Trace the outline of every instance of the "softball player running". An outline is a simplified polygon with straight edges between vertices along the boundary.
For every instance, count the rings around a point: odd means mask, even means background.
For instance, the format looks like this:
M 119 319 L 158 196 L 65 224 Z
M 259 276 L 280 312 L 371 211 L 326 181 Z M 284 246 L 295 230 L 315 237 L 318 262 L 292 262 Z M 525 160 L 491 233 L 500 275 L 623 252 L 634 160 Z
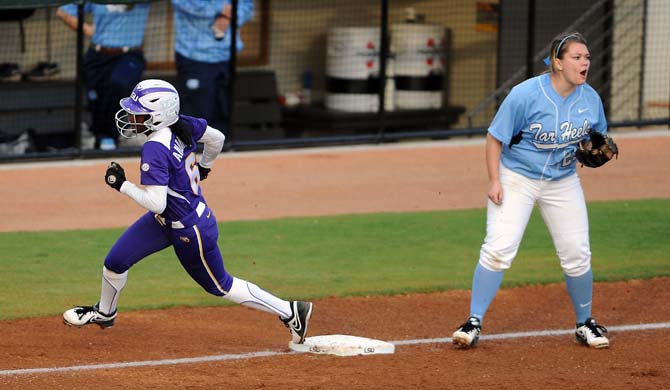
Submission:
M 469 319 L 453 333 L 453 343 L 460 347 L 472 347 L 477 343 L 486 311 L 498 291 L 505 270 L 509 269 L 515 257 L 535 203 L 536 204 L 553 240 L 576 316 L 576 339 L 579 343 L 596 348 L 608 347 L 607 330 L 592 318 L 592 287 L 593 281 L 587 210 L 582 188 L 576 170 L 576 151 L 580 142 L 587 141 L 589 129 L 605 134 L 608 129 L 601 99 L 586 80 L 590 65 L 590 55 L 584 37 L 578 33 L 564 33 L 554 39 L 550 56 L 546 61 L 551 71 L 525 81 L 514 87 L 502 104 L 488 130 L 486 145 L 486 158 L 489 181 L 486 235 L 473 276 Z
M 142 133 L 149 136 L 142 148 L 140 172 L 141 188 L 125 179 L 124 169 L 113 161 L 107 170 L 105 178 L 107 184 L 130 198 L 149 211 L 137 220 L 113 245 L 104 262 L 100 301 L 92 306 L 80 306 L 66 311 L 63 315 L 66 325 L 79 327 L 95 323 L 103 328 L 112 326 L 117 316 L 117 304 L 120 294 L 126 283 L 129 269 L 145 257 L 171 246 L 185 270 L 205 291 L 237 303 L 277 315 L 289 329 L 294 343 L 303 343 L 314 305 L 309 302 L 282 300 L 252 283 L 227 274 L 217 242 L 218 234 L 217 222 L 213 212 L 207 205 L 200 186 L 200 181 L 206 179 L 216 158 L 222 149 L 225 137 L 221 132 L 207 125 L 206 120 L 178 114 L 180 105 L 179 95 L 173 85 L 161 80 L 145 80 L 136 85 L 131 96 L 120 101 L 121 108 L 116 115 L 117 128 L 123 137 L 134 137 Z M 201 160 L 196 160 L 196 142 L 204 144 Z

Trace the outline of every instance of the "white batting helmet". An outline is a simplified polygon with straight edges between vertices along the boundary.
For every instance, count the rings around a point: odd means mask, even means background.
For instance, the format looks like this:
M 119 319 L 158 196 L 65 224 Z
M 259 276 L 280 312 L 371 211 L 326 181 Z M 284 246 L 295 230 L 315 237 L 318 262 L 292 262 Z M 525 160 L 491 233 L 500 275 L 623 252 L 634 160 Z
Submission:
M 171 125 L 177 122 L 178 118 L 180 103 L 178 93 L 174 86 L 164 80 L 154 79 L 148 79 L 137 84 L 134 88 L 130 96 L 120 100 L 121 109 L 115 115 L 117 129 L 121 135 L 126 138 L 133 138 L 148 131 L 156 131 Z M 149 117 L 145 120 L 141 121 L 136 119 L 136 115 L 145 115 Z M 143 131 L 138 131 L 143 128 Z

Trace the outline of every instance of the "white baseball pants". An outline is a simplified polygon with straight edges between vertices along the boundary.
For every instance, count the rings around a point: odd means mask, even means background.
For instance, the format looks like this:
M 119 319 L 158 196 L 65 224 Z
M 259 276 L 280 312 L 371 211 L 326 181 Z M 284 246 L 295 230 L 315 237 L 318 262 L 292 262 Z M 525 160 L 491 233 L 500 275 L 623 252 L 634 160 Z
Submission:
M 591 257 L 587 208 L 579 177 L 575 174 L 558 181 L 533 180 L 512 171 L 500 164 L 500 179 L 503 190 L 502 204 L 498 206 L 489 199 L 487 210 L 487 229 L 485 241 L 481 248 L 479 263 L 490 271 L 504 271 L 509 269 L 516 255 L 534 206 L 537 205 L 552 238 L 562 268 L 565 274 L 572 277 L 581 276 L 589 270 Z

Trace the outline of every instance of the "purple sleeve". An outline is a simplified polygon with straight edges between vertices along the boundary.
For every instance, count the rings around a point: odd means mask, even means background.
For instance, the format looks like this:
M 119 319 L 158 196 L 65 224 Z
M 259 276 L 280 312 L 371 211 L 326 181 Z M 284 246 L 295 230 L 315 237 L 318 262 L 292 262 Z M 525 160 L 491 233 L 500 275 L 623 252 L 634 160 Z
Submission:
M 140 181 L 142 185 L 156 185 L 167 186 L 169 183 L 169 152 L 165 146 L 158 142 L 147 142 L 143 145 L 140 169 L 141 178 Z
M 185 115 L 180 115 L 180 118 L 184 121 L 188 123 L 192 131 L 193 138 L 196 142 L 201 139 L 208 125 L 207 121 L 205 119 L 197 118 Z

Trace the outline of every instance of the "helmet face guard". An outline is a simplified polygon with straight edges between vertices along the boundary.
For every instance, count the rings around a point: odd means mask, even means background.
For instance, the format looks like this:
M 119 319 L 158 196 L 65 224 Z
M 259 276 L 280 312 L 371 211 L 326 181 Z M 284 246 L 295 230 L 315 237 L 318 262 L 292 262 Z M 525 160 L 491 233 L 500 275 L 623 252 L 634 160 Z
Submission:
M 161 80 L 149 79 L 141 82 L 133 89 L 131 96 L 120 100 L 121 109 L 115 115 L 117 129 L 123 138 L 133 138 L 140 134 L 159 130 L 175 123 L 179 118 L 179 96 L 176 90 L 171 84 Z
M 134 138 L 141 134 L 143 134 L 153 130 L 149 127 L 152 123 L 151 115 L 147 113 L 138 114 L 130 113 L 124 109 L 120 109 L 115 115 L 116 125 L 120 135 L 125 138 Z M 148 117 L 144 122 L 140 120 L 145 117 Z

